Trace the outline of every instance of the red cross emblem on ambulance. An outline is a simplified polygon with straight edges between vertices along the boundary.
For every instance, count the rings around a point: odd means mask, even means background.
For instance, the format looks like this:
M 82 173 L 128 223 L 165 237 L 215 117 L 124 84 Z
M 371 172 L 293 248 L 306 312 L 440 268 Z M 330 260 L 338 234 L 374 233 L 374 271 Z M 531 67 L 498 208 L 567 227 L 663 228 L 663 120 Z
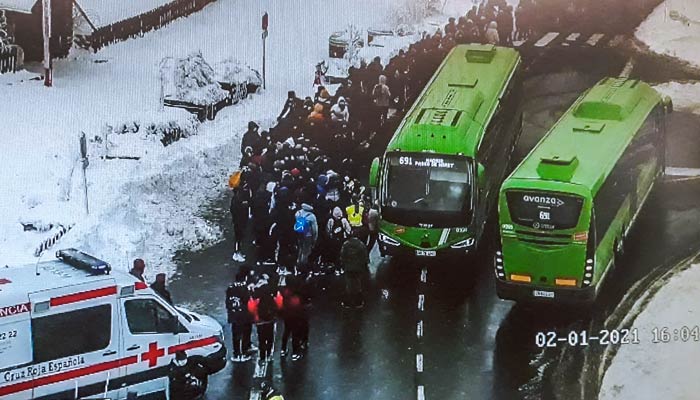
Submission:
M 159 358 L 165 356 L 165 348 L 158 348 L 157 342 L 151 342 L 149 345 L 148 351 L 141 354 L 141 361 L 149 361 L 149 368 L 155 367 L 157 364 Z

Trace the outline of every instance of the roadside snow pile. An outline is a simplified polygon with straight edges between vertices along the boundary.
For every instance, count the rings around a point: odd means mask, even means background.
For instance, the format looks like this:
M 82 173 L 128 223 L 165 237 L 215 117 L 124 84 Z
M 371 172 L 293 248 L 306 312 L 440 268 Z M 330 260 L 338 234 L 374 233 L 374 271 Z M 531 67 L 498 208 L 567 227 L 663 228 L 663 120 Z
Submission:
M 227 97 L 228 93 L 220 87 L 216 79 L 216 75 L 212 67 L 204 60 L 201 51 L 196 51 L 181 59 L 165 59 L 161 65 L 161 71 L 165 96 L 178 100 L 199 105 L 205 105 L 217 103 L 223 100 Z
M 661 93 L 672 98 L 674 106 L 674 109 L 681 110 L 697 114 L 700 114 L 700 83 L 690 83 L 671 82 L 658 85 L 653 87 Z M 696 51 L 700 52 L 700 48 Z
M 245 83 L 262 86 L 262 78 L 258 72 L 239 60 L 232 58 L 228 58 L 213 65 L 213 67 L 215 78 L 218 82 L 237 83 Z
M 694 0 L 666 0 L 654 10 L 644 22 L 637 28 L 636 37 L 647 45 L 654 52 L 671 56 L 687 61 L 696 66 L 700 67 L 700 1 Z
M 130 118 L 127 122 L 109 123 L 104 125 L 100 136 L 96 135 L 90 139 L 95 155 L 110 156 L 143 157 L 154 151 L 159 151 L 162 147 L 167 146 L 181 139 L 196 135 L 201 124 L 195 116 L 182 109 L 170 108 L 165 108 L 162 112 L 148 113 Z
M 697 332 L 692 333 L 693 329 L 700 325 L 700 306 L 697 301 L 700 296 L 700 264 L 694 264 L 690 268 L 673 277 L 654 297 L 645 309 L 634 321 L 633 329 L 638 329 L 640 344 L 621 345 L 604 377 L 599 397 L 600 400 L 625 399 L 647 400 L 666 399 L 696 399 L 700 390 L 700 381 L 697 377 L 697 361 L 700 357 Z M 652 343 L 654 329 L 659 329 L 659 338 L 664 339 L 660 330 L 667 327 L 668 343 Z M 691 331 L 689 337 L 684 336 Z

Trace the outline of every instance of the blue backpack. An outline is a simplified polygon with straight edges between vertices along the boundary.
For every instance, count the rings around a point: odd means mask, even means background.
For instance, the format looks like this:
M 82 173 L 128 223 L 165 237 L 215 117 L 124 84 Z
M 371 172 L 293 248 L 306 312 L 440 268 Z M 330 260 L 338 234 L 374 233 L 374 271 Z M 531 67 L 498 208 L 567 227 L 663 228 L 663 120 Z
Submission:
M 305 236 L 311 236 L 311 225 L 305 214 L 301 214 L 296 216 L 294 227 L 294 231 Z

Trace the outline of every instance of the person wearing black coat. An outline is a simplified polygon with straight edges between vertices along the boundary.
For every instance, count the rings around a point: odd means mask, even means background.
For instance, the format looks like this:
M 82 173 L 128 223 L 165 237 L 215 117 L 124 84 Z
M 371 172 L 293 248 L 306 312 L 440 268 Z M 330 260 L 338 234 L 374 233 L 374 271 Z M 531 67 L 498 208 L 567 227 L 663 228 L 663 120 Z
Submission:
M 156 275 L 156 280 L 152 283 L 150 287 L 160 296 L 170 304 L 173 304 L 172 298 L 170 293 L 166 287 L 166 276 L 163 272 Z
M 198 398 L 204 394 L 206 387 L 207 372 L 205 368 L 201 363 L 188 358 L 186 352 L 181 350 L 176 352 L 175 356 L 171 362 L 168 371 L 170 399 L 175 400 L 186 400 Z
M 252 150 L 252 154 L 256 155 L 260 154 L 264 146 L 263 140 L 259 133 L 259 125 L 253 121 L 250 121 L 248 125 L 248 130 L 244 134 L 241 143 L 241 154 L 245 154 L 245 149 L 249 146 Z
M 259 251 L 259 261 L 266 261 L 268 257 L 269 243 L 269 230 L 271 225 L 270 218 L 270 211 L 273 191 L 269 190 L 270 183 L 267 187 L 262 187 L 255 192 L 252 203 L 251 210 L 255 244 Z
M 242 254 L 242 244 L 250 213 L 251 201 L 251 192 L 246 182 L 234 190 L 231 200 L 230 209 L 232 218 L 232 222 L 234 233 L 234 250 L 233 261 L 244 262 L 246 257 Z
M 289 117 L 297 117 L 301 114 L 299 112 L 303 107 L 303 100 L 297 97 L 295 91 L 289 91 L 288 96 L 283 109 L 279 116 L 277 117 L 278 121 Z
M 232 330 L 233 352 L 233 356 L 231 360 L 234 362 L 244 362 L 250 360 L 250 356 L 245 355 L 250 348 L 252 328 L 252 317 L 248 311 L 247 306 L 250 296 L 246 282 L 247 274 L 245 270 L 241 268 L 235 277 L 235 281 L 226 289 L 226 305 L 228 321 L 231 325 Z
M 272 356 L 272 350 L 274 339 L 274 332 L 275 320 L 277 313 L 277 305 L 275 302 L 275 296 L 268 282 L 262 281 L 258 285 L 253 294 L 252 301 L 249 301 L 249 310 L 253 314 L 256 326 L 259 341 L 260 361 L 270 361 Z

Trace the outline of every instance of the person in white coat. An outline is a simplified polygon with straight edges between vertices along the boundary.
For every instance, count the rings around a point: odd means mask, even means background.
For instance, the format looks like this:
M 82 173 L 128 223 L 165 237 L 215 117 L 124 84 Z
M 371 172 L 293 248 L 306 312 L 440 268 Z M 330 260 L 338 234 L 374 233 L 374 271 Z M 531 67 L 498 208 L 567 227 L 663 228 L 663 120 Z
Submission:
M 331 109 L 331 121 L 338 123 L 348 123 L 350 114 L 346 99 L 340 95 L 337 102 Z
M 488 26 L 488 29 L 486 30 L 485 37 L 486 41 L 488 44 L 499 45 L 500 43 L 500 39 L 498 31 L 498 26 L 496 21 L 492 21 Z

